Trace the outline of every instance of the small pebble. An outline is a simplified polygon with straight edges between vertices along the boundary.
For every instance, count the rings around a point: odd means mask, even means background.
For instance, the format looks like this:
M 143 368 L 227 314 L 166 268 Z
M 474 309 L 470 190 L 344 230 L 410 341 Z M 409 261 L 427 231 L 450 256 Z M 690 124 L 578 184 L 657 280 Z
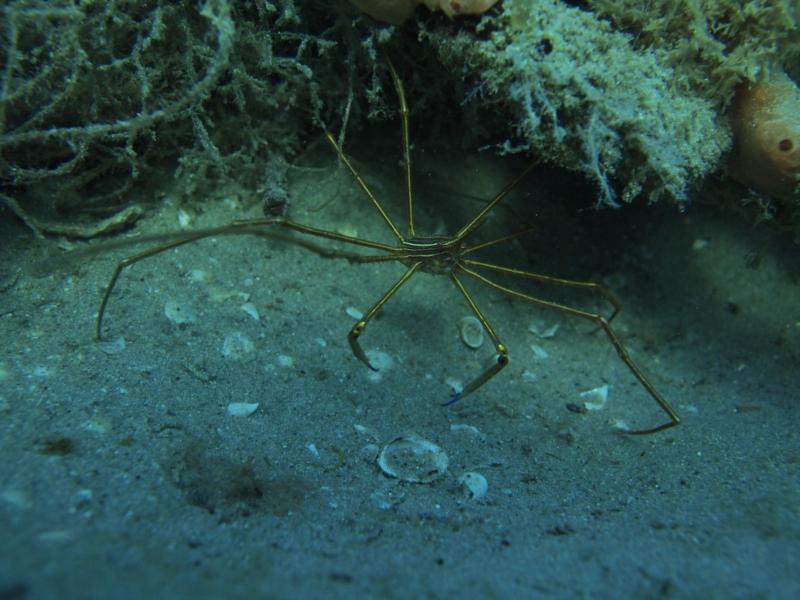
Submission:
M 280 354 L 276 359 L 277 364 L 282 367 L 286 368 L 290 368 L 294 365 L 294 361 L 293 357 L 286 355 Z
M 55 368 L 47 366 L 37 366 L 32 369 L 32 373 L 35 377 L 44 378 L 50 378 L 56 374 Z
M 585 406 L 569 402 L 565 405 L 567 409 L 571 412 L 578 414 L 584 414 L 588 411 Z

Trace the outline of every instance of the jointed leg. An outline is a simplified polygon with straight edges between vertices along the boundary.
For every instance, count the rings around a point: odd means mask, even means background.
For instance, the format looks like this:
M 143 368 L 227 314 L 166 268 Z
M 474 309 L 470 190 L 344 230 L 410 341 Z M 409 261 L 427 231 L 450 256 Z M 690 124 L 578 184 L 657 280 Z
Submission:
M 133 264 L 142 260 L 156 255 L 166 251 L 200 239 L 218 234 L 219 232 L 215 230 L 210 233 L 208 231 L 198 232 L 193 235 L 148 249 L 137 254 L 124 258 L 117 264 L 113 273 L 104 291 L 97 315 L 95 327 L 95 338 L 98 342 L 102 340 L 101 330 L 102 326 L 102 321 L 111 293 L 119 277 L 124 269 Z
M 564 314 L 579 317 L 591 321 L 603 329 L 618 355 L 648 393 L 668 416 L 671 421 L 649 429 L 632 431 L 627 432 L 633 434 L 651 434 L 675 426 L 680 422 L 680 418 L 668 402 L 664 399 L 634 362 L 610 325 L 608 321 L 601 315 L 580 310 L 567 306 L 537 298 L 501 285 L 472 270 L 462 266 L 460 270 L 490 287 L 513 297 L 518 298 L 538 306 L 554 309 Z
M 586 290 L 599 295 L 613 306 L 613 310 L 611 315 L 606 319 L 610 323 L 615 318 L 621 309 L 621 303 L 614 295 L 603 286 L 593 282 L 579 281 L 549 276 L 502 266 L 477 260 L 467 259 L 460 261 L 464 264 L 524 278 L 544 283 Z
M 348 336 L 348 341 L 352 351 L 355 356 L 372 370 L 377 371 L 375 367 L 371 365 L 366 355 L 358 341 L 358 339 L 365 329 L 367 324 L 380 310 L 383 306 L 397 291 L 421 266 L 423 262 L 415 262 L 403 275 L 368 311 L 352 328 Z
M 454 392 L 451 398 L 444 406 L 450 405 L 474 392 L 498 373 L 508 364 L 508 352 L 506 347 L 500 340 L 487 320 L 478 307 L 469 293 L 454 273 L 451 273 L 451 279 L 462 294 L 473 312 L 491 339 L 497 352 L 496 361 L 486 369 L 477 377 L 467 384 L 461 392 Z
M 397 74 L 391 62 L 388 62 L 389 69 L 398 98 L 401 121 L 403 158 L 404 162 L 407 198 L 408 235 L 413 238 L 416 234 L 414 225 L 412 184 L 409 135 L 409 113 L 401 80 Z
M 467 223 L 462 227 L 454 237 L 455 240 L 462 241 L 479 226 L 490 212 L 513 191 L 522 180 L 538 163 L 532 162 L 519 174 L 502 190 L 493 198 Z
M 140 261 L 185 244 L 206 238 L 221 235 L 254 234 L 261 232 L 265 226 L 277 226 L 293 230 L 303 234 L 332 240 L 377 250 L 385 251 L 391 254 L 397 251 L 396 247 L 335 232 L 312 227 L 289 220 L 282 217 L 236 221 L 226 226 L 186 233 L 182 235 L 176 240 L 153 247 L 123 259 L 118 263 L 104 291 L 97 315 L 95 329 L 95 336 L 97 340 L 102 340 L 102 321 L 112 292 L 123 270 Z
M 340 160 L 350 172 L 353 177 L 381 216 L 393 234 L 400 242 L 404 241 L 404 237 L 382 206 L 366 182 L 347 157 L 334 138 L 330 133 L 326 133 L 326 137 L 336 152 Z

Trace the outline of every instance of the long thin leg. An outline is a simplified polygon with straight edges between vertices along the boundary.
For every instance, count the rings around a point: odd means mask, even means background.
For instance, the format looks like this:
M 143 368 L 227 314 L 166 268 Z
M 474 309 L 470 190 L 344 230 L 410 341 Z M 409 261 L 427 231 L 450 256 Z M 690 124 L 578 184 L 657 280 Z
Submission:
M 234 222 L 228 227 L 242 229 L 253 228 L 265 225 L 278 225 L 305 234 L 369 248 L 389 252 L 393 252 L 397 250 L 396 246 L 373 241 L 343 234 L 329 230 L 317 228 L 303 224 L 280 217 L 278 218 L 257 219 L 237 221 Z
M 102 339 L 102 321 L 112 292 L 123 270 L 132 265 L 142 260 L 191 242 L 210 237 L 221 235 L 256 234 L 264 226 L 275 225 L 293 230 L 300 233 L 391 253 L 397 253 L 396 247 L 335 232 L 312 227 L 280 217 L 275 218 L 244 220 L 235 221 L 225 226 L 188 233 L 173 241 L 150 248 L 121 260 L 117 265 L 104 291 L 96 318 L 95 331 L 95 336 L 98 341 Z
M 401 120 L 403 157 L 405 170 L 405 177 L 407 196 L 407 207 L 408 233 L 409 237 L 415 237 L 415 232 L 413 210 L 413 199 L 410 152 L 409 119 L 409 113 L 402 83 L 392 63 L 388 60 L 388 65 L 399 103 L 399 109 Z
M 536 229 L 535 227 L 529 226 L 498 238 L 461 248 L 460 256 L 461 256 L 509 241 L 527 234 Z
M 555 277 L 531 272 L 502 266 L 477 260 L 467 259 L 460 261 L 464 264 L 524 278 L 548 284 L 587 290 L 591 292 L 599 295 L 613 306 L 613 313 L 606 319 L 610 323 L 615 318 L 621 309 L 621 302 L 608 290 L 603 286 L 594 282 L 579 281 Z
M 608 322 L 602 315 L 591 313 L 553 302 L 543 300 L 503 286 L 468 268 L 461 266 L 460 270 L 490 287 L 513 297 L 518 298 L 538 306 L 553 309 L 565 314 L 582 318 L 591 321 L 603 329 L 618 355 L 640 383 L 669 418 L 669 422 L 649 429 L 630 431 L 626 432 L 632 434 L 649 434 L 661 431 L 679 424 L 680 418 L 668 402 L 664 399 L 634 362 Z
M 382 206 L 364 179 L 352 164 L 334 138 L 331 133 L 326 133 L 326 137 L 336 152 L 340 160 L 347 168 L 358 184 L 372 203 L 394 235 L 400 242 L 404 242 L 404 237 Z
M 491 339 L 497 352 L 496 360 L 478 376 L 465 386 L 463 390 L 459 392 L 454 392 L 449 402 L 445 403 L 445 406 L 452 404 L 474 392 L 498 373 L 507 365 L 509 360 L 506 346 L 501 342 L 488 321 L 477 306 L 472 297 L 455 274 L 451 272 L 451 278 L 455 285 L 465 298 L 470 308 L 480 322 Z
M 538 163 L 532 162 L 492 199 L 467 223 L 462 227 L 454 237 L 454 239 L 460 241 L 464 239 L 478 227 L 483 220 L 497 204 L 507 197 L 510 193 L 521 181 Z
M 377 370 L 369 361 L 358 340 L 366 327 L 367 323 L 377 314 L 384 305 L 397 291 L 422 265 L 422 260 L 411 265 L 402 276 L 368 311 L 352 328 L 348 336 L 348 341 L 354 356 L 375 372 Z
M 200 232 L 198 234 L 177 240 L 151 248 L 123 259 L 117 264 L 113 273 L 104 291 L 98 311 L 96 319 L 95 330 L 95 337 L 97 341 L 102 341 L 101 330 L 103 317 L 112 291 L 119 277 L 124 269 L 131 265 L 144 259 L 197 240 L 214 235 L 216 233 Z

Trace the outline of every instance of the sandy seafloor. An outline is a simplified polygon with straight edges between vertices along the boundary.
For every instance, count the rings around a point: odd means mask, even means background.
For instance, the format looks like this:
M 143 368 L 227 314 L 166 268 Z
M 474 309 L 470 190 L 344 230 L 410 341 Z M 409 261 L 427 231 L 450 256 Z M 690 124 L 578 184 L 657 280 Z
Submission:
M 109 304 L 102 345 L 92 338 L 100 295 L 117 261 L 148 244 L 52 261 L 63 254 L 56 240 L 40 241 L 3 213 L 0 306 L 0 598 L 270 598 L 323 597 L 428 598 L 477 597 L 800 598 L 800 368 L 800 261 L 789 236 L 695 201 L 684 214 L 667 205 L 592 212 L 592 189 L 573 185 L 571 175 L 539 168 L 476 235 L 485 240 L 528 222 L 539 227 L 529 237 L 486 253 L 491 260 L 552 275 L 604 282 L 625 307 L 614 325 L 633 357 L 684 419 L 679 427 L 643 438 L 620 434 L 613 423 L 645 428 L 665 418 L 616 355 L 605 337 L 586 322 L 512 301 L 476 284 L 469 287 L 511 353 L 510 366 L 482 389 L 449 409 L 440 405 L 449 395 L 448 381 L 468 381 L 493 354 L 490 345 L 471 350 L 459 339 L 459 321 L 470 312 L 447 278 L 419 274 L 389 302 L 362 337 L 366 351 L 384 353 L 378 377 L 351 355 L 346 338 L 353 308 L 364 312 L 404 271 L 398 264 L 361 265 L 323 257 L 281 240 L 248 236 L 208 238 L 139 263 L 124 272 Z M 417 150 L 415 178 L 419 231 L 454 231 L 524 165 L 519 162 L 454 155 L 427 156 Z M 290 216 L 298 221 L 389 242 L 386 226 L 326 148 L 292 173 Z M 184 199 L 180 183 L 128 236 L 176 230 L 181 210 L 191 229 L 260 215 L 260 200 L 239 189 Z M 377 448 L 411 433 L 437 444 L 450 458 L 446 475 L 431 483 L 411 484 L 384 476 L 373 459 Z M 392 138 L 384 151 L 349 147 L 390 212 L 402 223 L 403 192 L 396 145 Z M 592 310 L 609 310 L 591 295 L 516 282 L 523 290 Z M 466 472 L 480 472 L 490 486 L 484 499 L 469 499 L 458 479 Z M 582 391 L 609 385 L 607 406 L 581 414 Z M 251 416 L 230 416 L 226 408 L 233 402 L 258 403 Z M 558 324 L 553 338 L 535 334 Z

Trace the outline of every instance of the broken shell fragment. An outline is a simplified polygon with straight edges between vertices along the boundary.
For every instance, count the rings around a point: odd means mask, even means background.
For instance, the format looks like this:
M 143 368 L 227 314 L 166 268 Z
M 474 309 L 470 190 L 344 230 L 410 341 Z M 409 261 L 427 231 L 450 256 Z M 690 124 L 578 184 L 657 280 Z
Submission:
M 240 309 L 246 313 L 254 320 L 258 321 L 260 318 L 258 311 L 254 304 L 250 303 L 251 302 L 246 302 L 240 306 Z
M 561 325 L 557 323 L 547 326 L 540 322 L 536 322 L 529 325 L 529 331 L 538 337 L 544 339 L 554 338 Z
M 385 446 L 378 457 L 378 465 L 385 475 L 410 483 L 431 483 L 443 475 L 447 470 L 449 460 L 447 454 L 437 445 L 414 434 L 395 438 Z
M 607 403 L 609 389 L 609 385 L 603 385 L 580 393 L 580 397 L 584 400 L 583 405 L 586 410 L 595 411 L 604 409 Z
M 479 500 L 486 496 L 488 489 L 488 483 L 486 479 L 482 474 L 475 472 L 464 472 L 458 479 L 458 481 L 461 485 L 466 496 L 470 499 Z
M 241 417 L 245 417 L 249 416 L 255 412 L 259 405 L 259 403 L 233 402 L 228 404 L 227 408 L 227 412 L 230 416 Z

